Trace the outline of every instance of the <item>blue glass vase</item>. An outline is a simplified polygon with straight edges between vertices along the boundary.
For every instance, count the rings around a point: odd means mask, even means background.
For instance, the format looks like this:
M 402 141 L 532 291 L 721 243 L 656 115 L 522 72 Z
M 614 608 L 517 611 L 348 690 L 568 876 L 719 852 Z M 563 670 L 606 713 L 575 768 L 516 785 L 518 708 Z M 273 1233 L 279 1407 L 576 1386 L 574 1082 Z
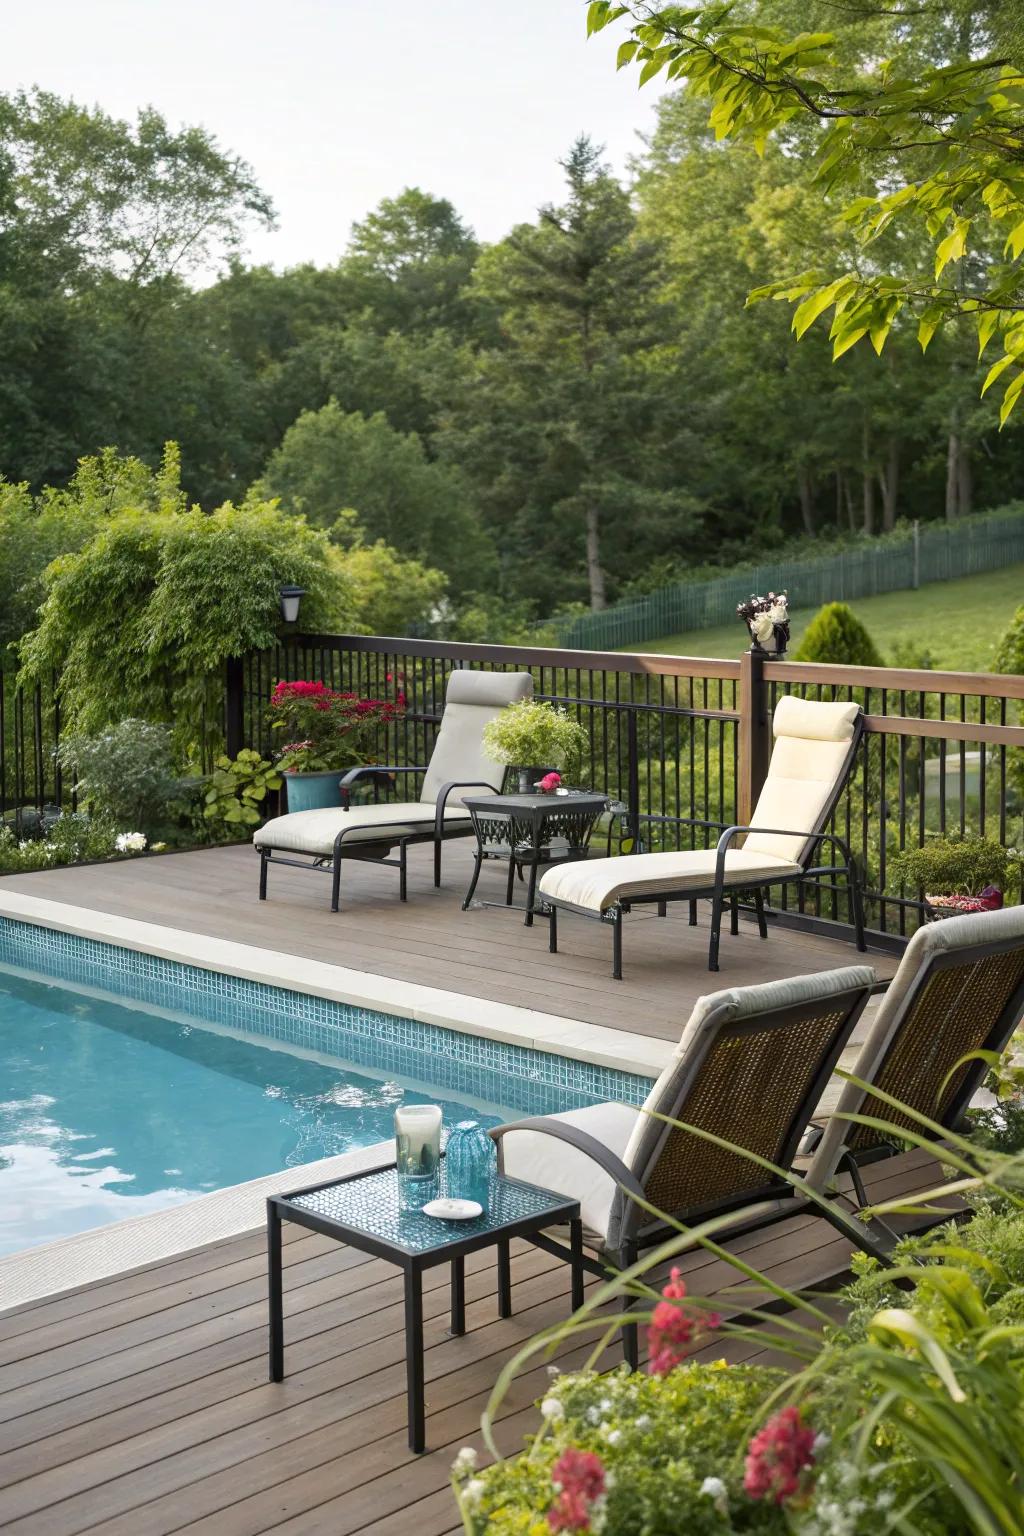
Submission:
M 467 1121 L 458 1123 L 450 1134 L 445 1155 L 447 1192 L 451 1197 L 472 1200 L 480 1204 L 485 1215 L 489 1210 L 492 1177 L 496 1170 L 496 1145 L 486 1130 L 478 1122 Z

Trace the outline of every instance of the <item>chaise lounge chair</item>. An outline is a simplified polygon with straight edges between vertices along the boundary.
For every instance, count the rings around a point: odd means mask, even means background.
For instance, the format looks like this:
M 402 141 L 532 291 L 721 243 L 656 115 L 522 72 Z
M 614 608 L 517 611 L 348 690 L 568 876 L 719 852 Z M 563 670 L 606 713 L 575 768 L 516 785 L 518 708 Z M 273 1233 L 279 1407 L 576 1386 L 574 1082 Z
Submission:
M 858 1167 L 907 1149 L 898 1132 L 917 1122 L 849 1082 L 824 1127 L 805 1132 L 844 1045 L 857 1023 L 875 975 L 869 968 L 858 966 L 699 998 L 673 1057 L 641 1109 L 613 1102 L 505 1125 L 492 1130 L 505 1172 L 581 1200 L 586 1242 L 585 1268 L 604 1275 L 634 1263 L 640 1249 L 668 1238 L 671 1230 L 636 1201 L 641 1200 L 687 1225 L 735 1211 L 738 1233 L 807 1211 L 822 1215 L 859 1247 L 885 1261 L 898 1239 L 884 1223 L 858 1216 L 867 1199 Z M 860 1049 L 853 1074 L 951 1131 L 961 1131 L 966 1110 L 989 1068 L 983 1059 L 964 1060 L 973 1051 L 1002 1052 L 1024 1014 L 1024 907 L 928 924 L 914 936 Z M 698 1127 L 801 1176 L 818 1200 L 744 1158 L 665 1120 Z M 563 1258 L 572 1257 L 554 1237 L 530 1240 Z M 838 1173 L 852 1175 L 856 1204 L 837 1189 Z M 845 1118 L 858 1113 L 887 1123 L 885 1133 Z M 635 1363 L 636 1343 L 626 1332 L 626 1353 Z
M 583 1268 L 602 1276 L 632 1266 L 642 1248 L 665 1240 L 672 1232 L 639 1201 L 688 1224 L 735 1210 L 745 1228 L 771 1224 L 798 1208 L 792 1185 L 746 1158 L 665 1121 L 686 1122 L 757 1154 L 784 1170 L 793 1168 L 807 1127 L 875 982 L 875 971 L 863 965 L 756 986 L 721 991 L 698 999 L 671 1060 L 641 1107 L 611 1102 L 495 1127 L 491 1132 L 499 1147 L 499 1165 L 508 1175 L 580 1200 L 584 1235 Z M 529 1241 L 569 1261 L 573 1255 L 551 1234 L 540 1234 Z M 636 1365 L 636 1329 L 623 1329 L 626 1358 Z
M 771 886 L 843 874 L 848 884 L 857 950 L 865 951 L 861 892 L 850 850 L 840 837 L 825 830 L 854 764 L 863 728 L 860 705 L 853 703 L 823 703 L 786 696 L 778 700 L 773 717 L 774 746 L 767 776 L 749 826 L 685 819 L 682 824 L 722 830 L 716 848 L 639 854 L 562 864 L 545 872 L 539 887 L 540 908 L 550 917 L 549 949 L 557 952 L 557 914 L 564 910 L 612 924 L 613 933 L 613 978 L 622 979 L 622 918 L 634 905 L 656 903 L 662 916 L 669 901 L 689 900 L 691 926 L 696 924 L 696 900 L 710 898 L 712 905 L 708 970 L 718 971 L 721 920 L 726 896 L 753 890 L 761 938 L 767 937 L 763 892 Z M 820 851 L 823 843 L 838 850 L 842 863 L 822 865 Z
M 922 926 L 914 935 L 883 998 L 861 1048 L 852 1074 L 951 1132 L 963 1132 L 966 1111 L 990 1068 L 975 1052 L 1002 1053 L 1024 1015 L 1024 906 L 945 919 Z M 806 1181 L 820 1191 L 830 1187 L 837 1169 L 850 1173 L 860 1205 L 867 1203 L 859 1167 L 906 1150 L 898 1131 L 921 1128 L 916 1120 L 848 1081 L 821 1130 L 807 1138 L 806 1150 L 815 1148 Z M 865 1115 L 891 1128 L 884 1131 L 849 1121 L 849 1115 Z
M 260 855 L 259 899 L 266 900 L 268 867 L 272 863 L 327 870 L 332 874 L 331 911 L 339 909 L 341 864 L 346 858 L 398 866 L 400 873 L 400 899 L 407 899 L 406 849 L 411 843 L 434 843 L 434 884 L 441 885 L 441 844 L 449 839 L 473 834 L 470 813 L 461 805 L 461 790 L 499 792 L 505 769 L 485 754 L 482 742 L 483 727 L 508 705 L 532 697 L 533 686 L 531 674 L 457 670 L 449 676 L 443 715 L 429 764 L 425 767 L 372 765 L 355 768 L 340 777 L 343 807 L 302 811 L 276 817 L 254 833 L 253 842 Z M 424 774 L 419 800 L 351 806 L 350 797 L 355 785 L 371 781 L 376 795 L 382 782 L 394 775 Z M 400 853 L 397 859 L 390 857 L 396 845 Z

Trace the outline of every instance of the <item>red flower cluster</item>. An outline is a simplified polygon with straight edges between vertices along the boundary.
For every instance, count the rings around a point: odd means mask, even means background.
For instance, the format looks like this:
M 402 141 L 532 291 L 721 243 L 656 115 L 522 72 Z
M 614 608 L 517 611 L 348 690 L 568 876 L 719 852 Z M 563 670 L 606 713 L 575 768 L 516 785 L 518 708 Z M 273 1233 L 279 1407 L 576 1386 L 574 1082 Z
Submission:
M 649 1356 L 648 1370 L 651 1375 L 665 1375 L 683 1361 L 692 1350 L 693 1342 L 700 1339 L 706 1331 L 717 1329 L 722 1321 L 718 1313 L 704 1315 L 688 1310 L 679 1304 L 686 1296 L 686 1287 L 678 1268 L 673 1268 L 668 1282 L 662 1290 L 663 1301 L 654 1308 L 647 1334 Z
M 304 699 L 309 700 L 313 707 L 322 711 L 328 711 L 336 694 L 322 682 L 305 681 L 301 680 L 292 682 L 278 681 L 270 700 L 271 707 L 280 709 L 292 702 Z
M 552 1481 L 557 1496 L 547 1515 L 549 1527 L 554 1532 L 589 1531 L 593 1503 L 604 1494 L 606 1483 L 605 1470 L 600 1458 L 594 1453 L 568 1447 L 552 1465 Z
M 814 1465 L 814 1430 L 804 1423 L 799 1408 L 790 1404 L 772 1418 L 750 1441 L 746 1457 L 744 1485 L 746 1492 L 755 1499 L 769 1499 L 780 1505 L 801 1490 L 805 1471 Z

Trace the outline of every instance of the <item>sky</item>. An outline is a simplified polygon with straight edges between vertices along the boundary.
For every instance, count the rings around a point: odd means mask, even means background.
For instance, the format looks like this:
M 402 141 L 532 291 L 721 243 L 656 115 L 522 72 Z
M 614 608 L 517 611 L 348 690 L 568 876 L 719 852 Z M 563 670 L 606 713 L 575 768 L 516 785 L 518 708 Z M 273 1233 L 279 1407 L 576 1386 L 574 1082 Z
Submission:
M 587 41 L 583 0 L 233 0 L 36 0 L 31 6 L 0 0 L 0 92 L 34 85 L 124 118 L 151 104 L 174 125 L 201 124 L 250 164 L 278 210 L 278 229 L 250 235 L 248 258 L 283 268 L 304 261 L 331 264 L 343 251 L 352 222 L 410 184 L 449 199 L 482 240 L 493 241 L 562 193 L 560 159 L 581 130 L 606 146 L 608 162 L 621 174 L 653 125 L 658 84 L 638 90 L 635 71 L 615 71 L 615 50 L 625 33 L 615 27 Z

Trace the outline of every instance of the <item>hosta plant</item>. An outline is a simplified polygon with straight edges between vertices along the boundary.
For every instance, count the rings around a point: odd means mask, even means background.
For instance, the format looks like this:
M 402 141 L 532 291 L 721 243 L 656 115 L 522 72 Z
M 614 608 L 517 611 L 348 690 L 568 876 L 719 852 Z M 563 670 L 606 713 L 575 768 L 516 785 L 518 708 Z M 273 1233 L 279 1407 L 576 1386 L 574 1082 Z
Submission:
M 227 756 L 218 757 L 204 797 L 203 819 L 215 826 L 221 825 L 230 830 L 239 830 L 256 826 L 263 820 L 265 800 L 269 792 L 281 788 L 282 776 L 273 764 L 252 749 L 242 749 L 234 759 Z

